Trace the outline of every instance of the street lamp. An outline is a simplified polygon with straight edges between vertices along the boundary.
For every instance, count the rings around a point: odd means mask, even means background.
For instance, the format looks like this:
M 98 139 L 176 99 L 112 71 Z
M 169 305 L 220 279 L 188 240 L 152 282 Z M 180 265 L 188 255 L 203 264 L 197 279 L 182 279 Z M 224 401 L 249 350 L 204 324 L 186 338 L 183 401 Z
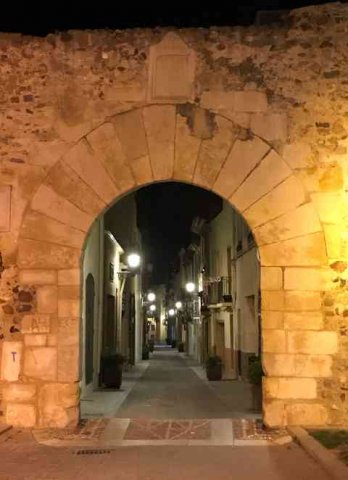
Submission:
M 127 264 L 130 269 L 136 269 L 140 266 L 141 260 L 141 258 L 139 254 L 134 252 L 127 254 L 126 260 Z
M 156 311 L 156 305 L 150 305 L 150 311 L 152 312 Z
M 175 311 L 172 307 L 168 312 L 169 316 L 174 316 L 175 315 Z
M 149 292 L 147 296 L 147 300 L 150 302 L 151 302 L 155 301 L 156 297 L 156 296 L 153 292 Z
M 177 301 L 175 304 L 176 309 L 179 310 L 182 308 L 182 303 L 181 301 Z
M 193 293 L 195 289 L 196 288 L 194 283 L 193 282 L 190 282 L 186 283 L 185 287 L 187 292 L 189 293 Z

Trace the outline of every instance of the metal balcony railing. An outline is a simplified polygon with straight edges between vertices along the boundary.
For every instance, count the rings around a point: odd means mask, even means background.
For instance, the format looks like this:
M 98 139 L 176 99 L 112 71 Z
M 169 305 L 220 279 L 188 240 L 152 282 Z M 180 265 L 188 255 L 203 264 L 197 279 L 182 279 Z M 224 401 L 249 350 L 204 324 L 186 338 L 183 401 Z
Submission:
M 205 283 L 204 288 L 202 303 L 206 306 L 210 305 L 226 303 L 232 303 L 232 286 L 231 277 L 220 277 L 215 280 L 207 282 Z

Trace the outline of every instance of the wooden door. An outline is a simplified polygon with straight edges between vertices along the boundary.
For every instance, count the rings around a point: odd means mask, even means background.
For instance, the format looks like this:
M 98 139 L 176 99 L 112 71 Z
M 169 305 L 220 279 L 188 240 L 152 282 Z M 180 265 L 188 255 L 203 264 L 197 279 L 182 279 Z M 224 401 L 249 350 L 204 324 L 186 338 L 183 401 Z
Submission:
M 216 354 L 223 360 L 224 360 L 225 340 L 224 322 L 221 322 L 217 321 L 216 324 L 215 339 L 216 337 Z

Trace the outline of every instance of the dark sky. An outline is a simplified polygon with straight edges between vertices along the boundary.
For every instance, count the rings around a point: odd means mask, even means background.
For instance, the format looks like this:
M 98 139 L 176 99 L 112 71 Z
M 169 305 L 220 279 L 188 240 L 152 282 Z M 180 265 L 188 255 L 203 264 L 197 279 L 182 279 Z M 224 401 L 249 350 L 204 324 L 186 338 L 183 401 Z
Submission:
M 243 0 L 215 1 L 203 6 L 203 2 L 184 2 L 167 0 L 163 2 L 140 1 L 100 0 L 96 1 L 86 0 L 60 0 L 55 0 L 12 2 L 3 0 L 1 4 L 0 31 L 7 32 L 19 32 L 36 35 L 45 35 L 51 32 L 72 29 L 98 29 L 102 28 L 119 29 L 137 27 L 172 26 L 184 27 L 191 26 L 230 25 L 245 25 L 252 24 L 257 10 L 270 10 L 289 9 L 312 4 L 328 3 L 335 0 Z
M 170 182 L 154 184 L 141 189 L 137 192 L 138 224 L 142 234 L 143 244 L 147 262 L 153 263 L 153 283 L 162 283 L 167 280 L 170 269 L 180 248 L 187 245 L 190 240 L 190 228 L 194 217 L 198 216 L 212 218 L 221 210 L 222 204 L 221 198 L 210 192 L 187 184 Z

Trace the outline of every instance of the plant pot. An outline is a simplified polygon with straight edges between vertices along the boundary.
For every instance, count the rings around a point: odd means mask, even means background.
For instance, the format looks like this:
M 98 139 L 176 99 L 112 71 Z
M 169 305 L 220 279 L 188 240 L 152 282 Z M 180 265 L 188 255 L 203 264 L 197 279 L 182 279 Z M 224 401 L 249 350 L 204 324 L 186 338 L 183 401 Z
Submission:
M 253 410 L 258 412 L 262 411 L 262 386 L 258 384 L 253 384 L 251 385 L 252 395 L 252 408 Z
M 145 350 L 143 350 L 142 353 L 142 360 L 149 360 L 149 350 L 147 349 Z
M 177 344 L 176 340 L 172 340 L 171 345 L 172 348 L 176 348 L 176 342 Z
M 218 365 L 208 366 L 206 368 L 206 374 L 209 381 L 218 381 L 222 379 L 222 364 L 216 364 Z
M 110 355 L 101 358 L 101 381 L 104 386 L 108 388 L 114 388 L 119 389 L 122 383 L 122 373 L 123 369 L 122 366 L 123 362 L 119 361 L 117 355 Z

